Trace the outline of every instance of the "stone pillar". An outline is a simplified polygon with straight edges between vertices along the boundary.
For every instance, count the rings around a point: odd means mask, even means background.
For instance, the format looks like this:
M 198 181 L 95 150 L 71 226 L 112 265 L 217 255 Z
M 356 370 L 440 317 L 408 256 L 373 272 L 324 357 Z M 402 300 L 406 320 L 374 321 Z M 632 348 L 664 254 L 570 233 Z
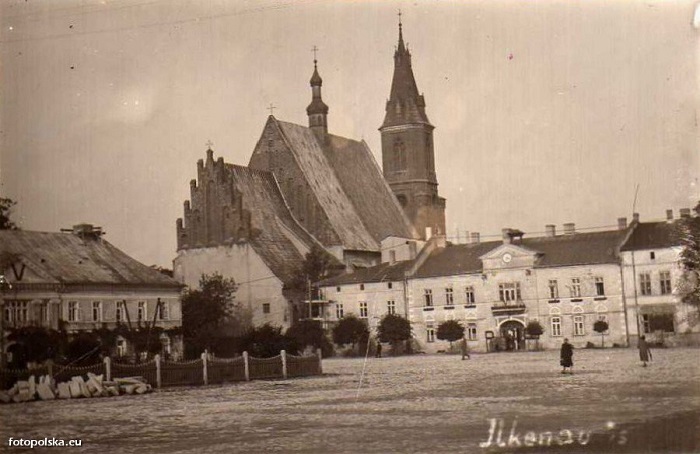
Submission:
M 280 354 L 282 363 L 282 369 L 283 379 L 287 379 L 287 359 L 286 352 L 285 350 L 281 350 Z
M 316 352 L 318 359 L 318 371 L 319 375 L 323 375 L 322 362 L 322 352 L 320 348 L 319 347 L 316 351 Z
M 204 385 L 208 385 L 208 370 L 207 366 L 208 360 L 208 352 L 206 349 L 201 355 L 201 356 L 203 363 L 203 379 Z
M 107 381 L 111 381 L 111 358 L 108 356 L 103 359 L 103 361 L 105 365 L 105 380 Z
M 250 381 L 249 357 L 248 353 L 249 352 L 245 351 L 243 353 L 244 364 L 245 378 L 246 381 Z
M 162 385 L 161 364 L 161 358 L 160 354 L 156 354 L 154 358 L 155 363 L 156 367 L 156 386 L 159 390 L 160 389 Z

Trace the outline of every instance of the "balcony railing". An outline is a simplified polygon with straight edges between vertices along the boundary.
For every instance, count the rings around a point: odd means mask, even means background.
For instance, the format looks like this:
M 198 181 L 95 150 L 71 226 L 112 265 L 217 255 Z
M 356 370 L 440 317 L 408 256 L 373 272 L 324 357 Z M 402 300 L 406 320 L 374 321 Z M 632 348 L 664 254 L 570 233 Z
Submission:
M 510 315 L 521 314 L 525 312 L 526 308 L 525 304 L 521 299 L 516 301 L 510 301 L 506 302 L 500 301 L 492 304 L 491 309 L 493 315 Z

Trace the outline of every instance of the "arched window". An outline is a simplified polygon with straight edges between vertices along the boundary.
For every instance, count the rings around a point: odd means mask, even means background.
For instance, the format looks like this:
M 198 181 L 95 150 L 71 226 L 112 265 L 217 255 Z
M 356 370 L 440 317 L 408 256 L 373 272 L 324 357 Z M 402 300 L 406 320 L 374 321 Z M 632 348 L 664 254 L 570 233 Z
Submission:
M 397 194 L 397 199 L 399 202 L 402 208 L 407 206 L 407 199 L 405 195 L 401 194 L 399 194 L 398 196 Z
M 394 142 L 394 156 L 393 158 L 394 170 L 401 171 L 406 169 L 406 154 L 405 145 L 402 140 L 397 138 Z

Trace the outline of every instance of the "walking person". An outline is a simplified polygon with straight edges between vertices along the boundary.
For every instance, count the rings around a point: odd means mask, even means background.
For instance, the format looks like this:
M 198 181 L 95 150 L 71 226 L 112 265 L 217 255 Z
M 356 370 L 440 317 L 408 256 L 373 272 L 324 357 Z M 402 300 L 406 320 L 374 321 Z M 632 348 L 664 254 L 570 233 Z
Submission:
M 381 358 L 382 356 L 382 346 L 381 342 L 377 342 L 376 350 L 376 354 L 375 357 L 377 358 Z
M 466 338 L 463 337 L 460 343 L 461 352 L 462 356 L 462 360 L 466 359 L 464 358 L 470 359 L 470 358 L 467 341 Z
M 639 339 L 638 343 L 639 355 L 644 367 L 647 367 L 647 362 L 651 362 L 652 358 L 652 354 L 649 346 L 645 339 L 643 334 Z
M 573 346 L 568 342 L 568 338 L 565 338 L 561 347 L 560 354 L 560 364 L 563 368 L 561 373 L 564 374 L 566 373 L 567 369 L 569 369 L 569 373 L 573 374 Z

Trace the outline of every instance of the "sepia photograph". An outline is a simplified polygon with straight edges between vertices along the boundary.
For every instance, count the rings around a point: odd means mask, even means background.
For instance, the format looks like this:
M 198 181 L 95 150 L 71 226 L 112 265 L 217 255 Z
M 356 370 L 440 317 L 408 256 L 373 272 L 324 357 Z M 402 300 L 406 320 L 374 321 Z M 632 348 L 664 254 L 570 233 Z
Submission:
M 1 0 L 0 5 L 0 452 L 169 453 L 648 453 L 700 454 L 700 1 L 689 0 Z

